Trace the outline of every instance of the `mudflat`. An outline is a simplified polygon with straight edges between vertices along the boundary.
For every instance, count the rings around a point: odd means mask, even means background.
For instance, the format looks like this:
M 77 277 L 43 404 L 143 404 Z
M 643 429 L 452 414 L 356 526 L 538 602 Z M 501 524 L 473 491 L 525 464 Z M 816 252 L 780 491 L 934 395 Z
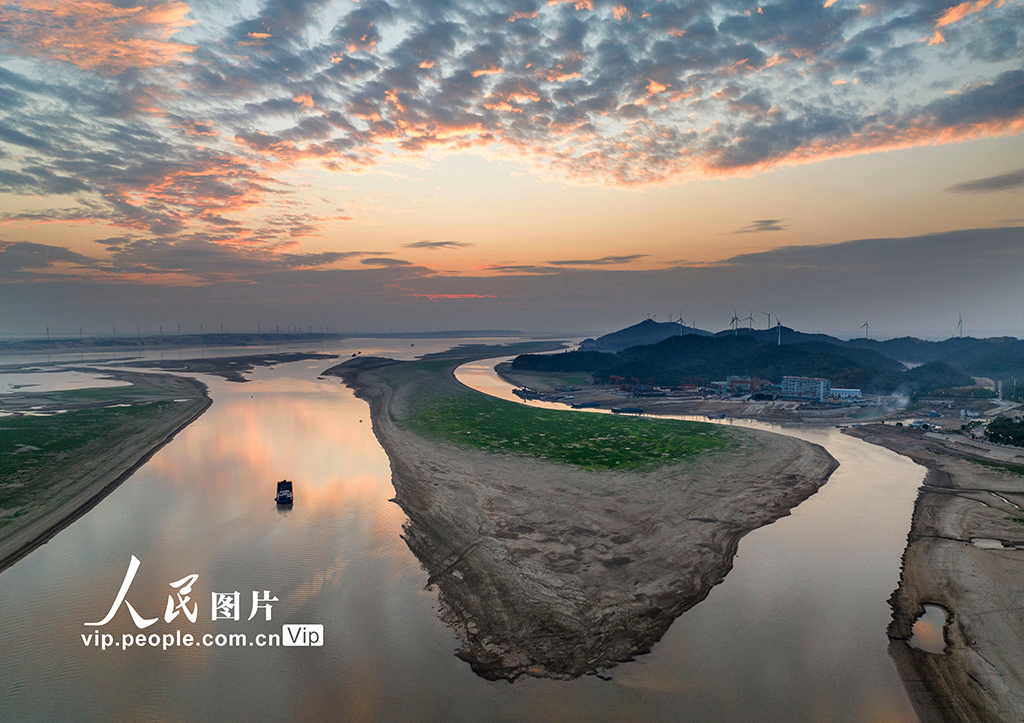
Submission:
M 102 370 L 105 375 L 131 384 L 127 386 L 44 393 L 21 392 L 4 396 L 3 405 L 12 415 L 0 419 L 0 571 L 41 545 L 102 500 L 181 430 L 202 414 L 212 404 L 205 385 L 197 380 L 169 375 Z
M 988 452 L 983 444 L 970 444 L 945 435 L 885 425 L 869 425 L 843 430 L 847 433 L 905 455 L 928 469 L 915 509 L 899 587 L 891 599 L 894 615 L 889 631 L 891 651 L 920 718 L 926 722 L 981 722 L 1024 721 L 1024 449 L 1018 454 L 1001 447 Z M 916 618 L 923 613 L 925 603 L 946 610 L 945 652 L 930 653 L 908 645 Z
M 522 675 L 562 678 L 598 673 L 650 650 L 678 616 L 701 601 L 730 570 L 740 537 L 783 516 L 823 485 L 838 464 L 822 447 L 780 435 L 670 420 L 628 420 L 568 411 L 535 410 L 537 421 L 523 416 L 523 406 L 484 396 L 457 383 L 452 371 L 464 361 L 501 355 L 501 350 L 454 352 L 412 363 L 370 358 L 354 359 L 324 372 L 340 377 L 370 404 L 374 431 L 390 458 L 397 502 L 408 516 L 403 535 L 439 590 L 443 618 L 461 639 L 460 655 L 484 678 L 513 680 Z M 629 447 L 593 469 L 570 463 L 544 440 L 555 435 L 560 449 L 585 445 L 587 418 L 614 444 Z M 451 398 L 472 411 L 460 428 L 436 428 L 422 422 L 422 409 Z M 507 444 L 495 444 L 495 420 L 507 421 Z M 674 435 L 670 454 L 659 440 Z M 606 424 L 626 424 L 618 437 Z

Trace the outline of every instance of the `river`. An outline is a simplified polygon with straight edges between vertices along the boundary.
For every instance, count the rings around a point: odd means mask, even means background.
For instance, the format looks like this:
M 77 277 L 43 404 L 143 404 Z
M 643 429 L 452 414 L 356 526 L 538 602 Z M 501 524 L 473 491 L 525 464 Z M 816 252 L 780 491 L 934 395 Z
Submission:
M 788 516 L 743 538 L 733 570 L 706 600 L 677 620 L 651 654 L 609 671 L 611 680 L 487 682 L 452 655 L 458 643 L 438 618 L 436 592 L 425 588 L 426 574 L 400 537 L 405 516 L 393 502 L 388 460 L 370 430 L 367 406 L 335 379 L 317 379 L 330 362 L 312 360 L 256 369 L 247 385 L 206 377 L 214 405 L 91 512 L 0 575 L 0 721 L 212 721 L 284 720 L 307 721 L 916 721 L 887 651 L 888 597 L 898 582 L 900 561 L 923 469 L 893 453 L 827 429 L 780 430 L 824 445 L 842 464 L 825 487 Z M 134 555 L 141 563 L 125 599 L 145 618 L 158 618 L 145 635 L 246 635 L 249 646 L 98 647 L 81 637 L 99 629 L 118 642 L 140 632 L 124 607 L 102 628 L 84 626 L 106 616 Z M 323 647 L 257 647 L 256 636 L 280 633 L 282 624 L 324 625 Z M 460 371 L 460 376 L 484 391 L 509 396 L 510 387 L 490 371 L 491 362 Z M 433 350 L 434 344 L 378 341 L 361 351 L 404 357 Z M 212 620 L 212 592 L 239 593 L 240 620 Z M 195 574 L 186 609 L 198 605 L 195 624 L 182 613 L 166 623 L 166 606 Z M 274 480 L 295 479 L 296 504 L 288 511 L 272 501 Z M 253 592 L 275 596 L 269 623 L 261 606 L 250 621 Z M 336 351 L 347 357 L 355 347 L 340 344 Z

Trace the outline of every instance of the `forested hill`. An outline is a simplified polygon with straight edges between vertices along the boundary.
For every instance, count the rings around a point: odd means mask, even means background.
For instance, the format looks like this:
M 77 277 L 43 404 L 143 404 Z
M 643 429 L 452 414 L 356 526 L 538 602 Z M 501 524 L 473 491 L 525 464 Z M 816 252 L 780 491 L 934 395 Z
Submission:
M 805 351 L 839 356 L 856 361 L 858 365 L 877 366 L 871 357 L 856 357 L 857 351 L 867 351 L 910 366 L 941 362 L 970 377 L 986 377 L 1004 382 L 1004 387 L 1009 387 L 1012 379 L 1021 380 L 1024 376 L 1024 340 L 1008 337 L 979 338 L 954 337 L 941 341 L 925 341 L 910 336 L 882 341 L 862 338 L 845 340 L 825 334 L 801 332 L 786 326 L 776 326 L 769 329 L 745 328 L 729 329 L 713 334 L 699 330 L 697 334 L 722 339 L 739 339 L 767 344 L 798 347 L 810 343 L 824 345 L 817 348 L 804 347 Z M 655 344 L 672 337 L 679 337 L 677 325 L 647 321 L 601 337 L 584 349 L 607 352 L 628 351 L 627 347 Z M 933 371 L 942 367 L 930 367 Z M 928 374 L 926 370 L 918 375 Z
M 617 353 L 589 352 L 571 352 L 549 355 L 523 355 L 513 360 L 512 369 L 526 371 L 588 371 L 599 381 L 606 382 L 612 376 L 654 380 L 656 384 L 667 386 L 723 380 L 730 375 L 747 375 L 778 382 L 786 375 L 830 378 L 835 387 L 858 387 L 869 393 L 888 393 L 902 387 L 910 391 L 927 392 L 935 389 L 971 385 L 972 379 L 943 362 L 935 362 L 910 370 L 898 362 L 870 349 L 839 346 L 818 341 L 779 345 L 755 339 L 750 335 L 730 335 L 705 337 L 692 335 L 670 337 L 656 344 L 630 347 Z
M 864 339 L 854 339 L 846 342 L 846 346 L 875 351 L 893 359 L 918 364 L 938 361 L 947 363 L 966 374 L 1007 380 L 1011 375 L 1019 379 L 1024 375 L 1024 340 L 1008 337 L 996 337 L 983 339 L 968 337 L 954 337 L 938 342 L 926 341 L 912 337 L 904 337 L 883 341 Z

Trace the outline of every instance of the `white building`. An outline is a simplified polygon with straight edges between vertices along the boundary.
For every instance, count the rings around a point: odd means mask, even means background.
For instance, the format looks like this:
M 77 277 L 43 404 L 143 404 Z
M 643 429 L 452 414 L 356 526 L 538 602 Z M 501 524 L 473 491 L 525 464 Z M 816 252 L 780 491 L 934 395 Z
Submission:
M 830 396 L 835 398 L 846 399 L 860 398 L 862 395 L 861 390 L 857 388 L 832 388 L 830 391 Z
M 831 381 L 828 379 L 791 376 L 784 376 L 782 380 L 781 396 L 785 398 L 802 399 L 816 399 L 822 402 L 829 397 L 831 389 Z

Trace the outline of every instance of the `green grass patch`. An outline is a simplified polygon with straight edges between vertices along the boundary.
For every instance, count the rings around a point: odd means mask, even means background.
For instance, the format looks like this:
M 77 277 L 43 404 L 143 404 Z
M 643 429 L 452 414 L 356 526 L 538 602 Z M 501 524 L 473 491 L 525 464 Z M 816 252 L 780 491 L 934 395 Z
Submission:
M 17 416 L 0 418 L 0 509 L 8 509 L 30 503 L 47 494 L 40 481 L 52 477 L 56 470 L 67 468 L 67 474 L 73 474 L 75 461 L 86 455 L 98 455 L 161 416 L 173 402 L 152 402 L 125 407 L 83 409 L 50 416 Z
M 1019 476 L 1024 476 L 1024 465 L 1020 465 L 1009 463 L 1003 463 L 977 458 L 971 458 L 970 461 L 992 468 L 1007 472 Z
M 443 440 L 487 451 L 529 455 L 574 465 L 587 469 L 631 469 L 675 462 L 702 452 L 724 447 L 729 443 L 729 432 L 718 425 L 674 420 L 656 420 L 534 408 L 474 393 L 447 396 L 430 396 L 417 399 L 412 415 L 400 423 L 421 436 Z

